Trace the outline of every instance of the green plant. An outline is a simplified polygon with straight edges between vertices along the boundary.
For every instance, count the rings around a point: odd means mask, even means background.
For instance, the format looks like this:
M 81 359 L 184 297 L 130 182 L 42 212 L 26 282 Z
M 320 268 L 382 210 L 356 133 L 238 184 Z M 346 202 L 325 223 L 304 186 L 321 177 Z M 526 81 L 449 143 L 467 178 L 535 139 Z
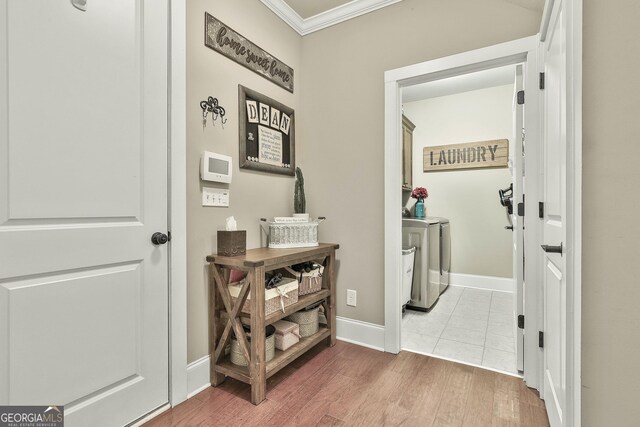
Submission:
M 306 201 L 304 187 L 304 178 L 301 169 L 298 167 L 296 167 L 296 179 L 294 193 L 294 213 L 306 213 Z

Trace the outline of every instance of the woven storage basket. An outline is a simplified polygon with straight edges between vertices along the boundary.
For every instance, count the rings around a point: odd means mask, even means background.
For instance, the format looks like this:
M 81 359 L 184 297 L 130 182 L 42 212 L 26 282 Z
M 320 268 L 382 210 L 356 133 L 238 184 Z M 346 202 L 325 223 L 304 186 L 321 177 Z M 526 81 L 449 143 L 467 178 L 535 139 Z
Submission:
M 286 320 L 281 320 L 274 323 L 273 325 L 276 329 L 275 338 L 275 347 L 279 350 L 286 350 L 295 344 L 299 342 L 300 337 L 299 330 L 299 325 L 293 322 L 285 321 Z
M 321 290 L 322 282 L 322 274 L 325 267 L 321 266 L 317 269 L 313 270 L 308 273 L 304 272 L 298 272 L 289 267 L 285 267 L 285 271 L 287 272 L 287 276 L 295 278 L 298 280 L 298 295 L 305 295 L 317 292 Z
M 318 332 L 319 326 L 318 316 L 319 314 L 319 307 L 309 310 L 302 310 L 292 314 L 285 319 L 297 323 L 299 326 L 300 337 L 308 337 Z
M 267 362 L 273 359 L 275 352 L 275 340 L 276 336 L 274 327 L 270 325 L 266 327 L 265 335 L 266 333 L 265 348 L 265 361 Z M 238 342 L 234 337 L 231 341 L 231 351 L 230 358 L 232 363 L 239 366 L 248 366 L 248 363 L 243 354 Z M 243 328 L 245 329 L 248 342 L 251 342 L 250 329 L 243 324 Z
M 277 288 L 265 290 L 265 317 L 277 311 L 284 311 L 284 308 L 290 305 L 295 304 L 298 300 L 298 285 L 297 280 L 289 278 L 284 278 L 281 284 Z M 235 302 L 244 283 L 244 280 L 239 282 L 229 284 L 229 291 L 235 304 Z M 248 295 L 241 311 L 244 313 L 251 314 L 250 294 Z

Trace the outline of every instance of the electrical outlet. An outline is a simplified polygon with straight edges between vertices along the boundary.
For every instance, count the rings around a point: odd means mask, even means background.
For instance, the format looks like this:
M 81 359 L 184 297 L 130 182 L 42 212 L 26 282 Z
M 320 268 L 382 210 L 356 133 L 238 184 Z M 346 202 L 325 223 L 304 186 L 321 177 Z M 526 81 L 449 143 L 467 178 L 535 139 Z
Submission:
M 356 290 L 349 290 L 348 288 L 347 293 L 347 305 L 355 307 L 356 305 L 357 294 Z

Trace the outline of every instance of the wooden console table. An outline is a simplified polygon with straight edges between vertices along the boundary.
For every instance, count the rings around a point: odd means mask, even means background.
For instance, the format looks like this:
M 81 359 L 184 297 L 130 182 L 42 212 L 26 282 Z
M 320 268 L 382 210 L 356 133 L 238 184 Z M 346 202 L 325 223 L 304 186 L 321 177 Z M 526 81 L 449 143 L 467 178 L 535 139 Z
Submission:
M 217 386 L 228 376 L 251 385 L 251 402 L 257 405 L 266 398 L 266 380 L 308 350 L 326 338 L 328 346 L 334 346 L 336 339 L 336 314 L 335 251 L 340 245 L 322 243 L 318 246 L 309 248 L 279 249 L 261 248 L 247 250 L 246 255 L 233 257 L 211 255 L 206 258 L 209 263 L 209 287 L 210 355 L 211 359 L 210 374 L 212 386 Z M 278 311 L 265 317 L 265 272 L 303 262 L 323 260 L 324 268 L 321 291 L 312 294 L 300 296 L 298 302 L 285 308 L 284 312 Z M 265 326 L 273 323 L 307 306 L 323 299 L 327 323 L 326 327 L 321 326 L 316 334 L 305 338 L 285 351 L 276 350 L 274 359 L 265 362 Z M 234 304 L 228 289 L 229 272 L 231 268 L 248 272 L 247 280 Z M 225 350 L 231 338 L 232 329 L 237 338 L 241 351 L 249 362 L 247 368 L 233 364 L 225 354 Z M 252 333 L 250 344 L 243 331 L 240 318 L 249 319 Z M 250 294 L 251 315 L 241 312 L 241 308 Z M 223 328 L 223 316 L 229 319 Z

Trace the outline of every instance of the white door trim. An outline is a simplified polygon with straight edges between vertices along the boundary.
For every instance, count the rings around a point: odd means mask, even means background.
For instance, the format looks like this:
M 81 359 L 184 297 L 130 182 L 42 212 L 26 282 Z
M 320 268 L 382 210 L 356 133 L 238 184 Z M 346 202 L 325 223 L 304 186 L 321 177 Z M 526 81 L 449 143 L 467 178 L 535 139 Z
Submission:
M 186 255 L 187 251 L 186 234 L 186 61 L 186 0 L 170 0 L 170 30 L 169 97 L 170 101 L 169 112 L 169 144 L 170 148 L 169 159 L 169 228 L 171 232 L 170 254 L 169 299 L 169 400 L 172 407 L 187 399 L 187 324 Z
M 525 93 L 533 94 L 526 99 L 525 119 L 527 126 L 527 141 L 539 141 L 539 96 L 537 96 L 538 67 L 537 60 L 539 41 L 537 36 L 529 37 L 446 57 L 385 72 L 385 337 L 385 351 L 396 353 L 400 350 L 400 337 L 401 315 L 400 305 L 401 261 L 401 219 L 399 206 L 401 206 L 401 165 L 400 161 L 401 145 L 401 89 L 406 86 L 511 64 L 526 63 Z M 537 346 L 537 334 L 543 317 L 533 315 L 525 324 L 525 380 L 530 387 L 537 388 L 540 381 L 540 352 Z M 530 313 L 539 313 L 540 290 L 530 285 L 526 289 L 525 302 L 525 312 Z M 532 220 L 530 225 L 525 228 L 530 244 L 539 244 L 539 224 Z M 527 180 L 527 192 L 535 197 L 538 184 L 535 179 Z M 529 156 L 534 162 L 537 157 L 536 144 L 531 144 L 527 148 Z M 529 277 L 530 283 L 537 283 L 533 277 Z M 538 168 L 530 169 L 528 164 L 524 167 L 528 170 L 539 170 Z M 539 265 L 532 260 L 533 265 Z M 537 259 L 534 255 L 529 258 Z
M 566 68 L 567 78 L 567 163 L 566 168 L 567 184 L 567 203 L 566 284 L 567 288 L 566 305 L 567 320 L 566 355 L 566 401 L 567 426 L 581 426 L 581 316 L 582 220 L 581 208 L 582 204 L 582 20 L 583 0 L 565 0 L 565 11 L 567 18 Z M 540 41 L 545 40 L 555 0 L 546 0 L 540 32 Z

